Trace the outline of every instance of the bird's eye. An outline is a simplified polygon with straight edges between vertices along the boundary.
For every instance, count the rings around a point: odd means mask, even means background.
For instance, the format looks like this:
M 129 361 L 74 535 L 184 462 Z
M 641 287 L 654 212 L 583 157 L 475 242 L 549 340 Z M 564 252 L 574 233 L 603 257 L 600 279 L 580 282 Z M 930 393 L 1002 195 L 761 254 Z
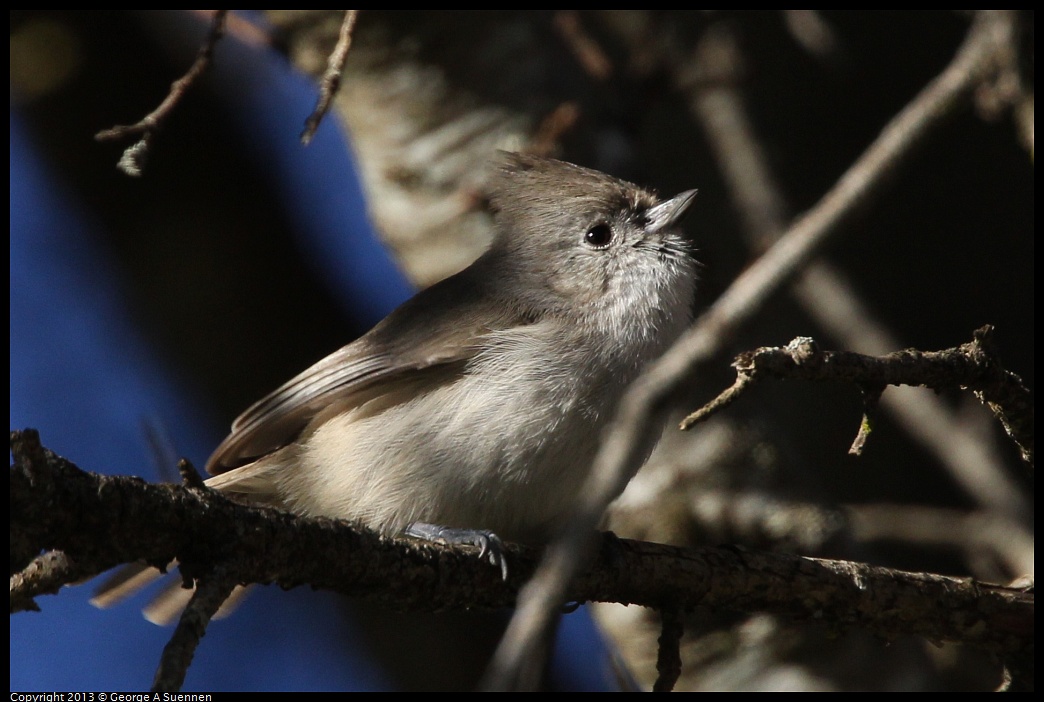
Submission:
M 588 230 L 584 237 L 584 242 L 596 249 L 603 249 L 609 245 L 613 236 L 613 232 L 610 226 L 605 223 L 599 223 Z

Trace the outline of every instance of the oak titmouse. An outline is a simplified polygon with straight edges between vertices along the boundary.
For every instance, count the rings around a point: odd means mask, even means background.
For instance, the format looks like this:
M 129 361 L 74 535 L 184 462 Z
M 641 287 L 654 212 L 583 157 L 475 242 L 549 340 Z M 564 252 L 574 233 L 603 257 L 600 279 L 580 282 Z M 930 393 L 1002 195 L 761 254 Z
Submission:
M 496 234 L 490 249 L 468 268 L 416 295 L 359 339 L 323 359 L 246 410 L 208 461 L 209 486 L 299 514 L 355 520 L 385 533 L 398 533 L 412 525 L 411 534 L 446 535 L 428 524 L 463 530 L 486 530 L 509 540 L 544 541 L 566 516 L 595 455 L 603 429 L 627 385 L 678 336 L 690 321 L 695 264 L 676 224 L 696 194 L 690 190 L 662 203 L 646 189 L 563 161 L 507 153 L 488 190 Z

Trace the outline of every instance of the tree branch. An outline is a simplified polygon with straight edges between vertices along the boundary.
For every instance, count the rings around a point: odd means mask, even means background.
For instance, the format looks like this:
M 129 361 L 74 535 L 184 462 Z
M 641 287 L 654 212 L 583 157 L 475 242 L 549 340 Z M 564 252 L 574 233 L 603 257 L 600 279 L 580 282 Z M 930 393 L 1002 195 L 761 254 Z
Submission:
M 513 605 L 520 587 L 537 568 L 537 550 L 509 544 L 505 548 L 512 563 L 509 581 L 475 557 L 472 549 L 457 549 L 383 537 L 342 522 L 308 518 L 236 504 L 214 490 L 149 484 L 137 478 L 90 474 L 40 446 L 36 431 L 11 432 L 11 448 L 15 461 L 10 474 L 12 540 L 37 551 L 59 549 L 80 566 L 67 582 L 121 563 L 142 560 L 161 564 L 177 558 L 185 575 L 213 583 L 195 597 L 166 653 L 156 689 L 175 689 L 208 620 L 236 583 L 273 583 L 285 588 L 305 585 L 378 601 L 396 609 L 419 611 L 472 608 L 500 608 Z M 586 570 L 567 591 L 571 600 L 617 602 L 682 612 L 699 605 L 743 612 L 764 611 L 802 620 L 863 627 L 884 638 L 916 633 L 937 641 L 958 641 L 1004 655 L 1025 652 L 1033 646 L 1033 595 L 1021 590 L 937 575 L 909 573 L 869 565 L 727 548 L 686 548 L 604 537 Z M 12 587 L 12 613 L 39 594 L 54 592 L 54 577 L 43 583 L 34 580 L 22 571 L 18 591 Z
M 888 385 L 922 386 L 936 391 L 961 388 L 972 390 L 994 412 L 1022 453 L 1024 460 L 1032 466 L 1034 441 L 1033 422 L 1034 411 L 1029 392 L 1019 377 L 1003 368 L 993 349 L 991 326 L 985 326 L 975 332 L 973 341 L 954 348 L 933 352 L 908 349 L 877 357 L 850 352 L 821 351 L 815 341 L 806 337 L 796 338 L 785 347 L 764 347 L 740 354 L 732 364 L 738 373 L 736 382 L 714 400 L 684 419 L 679 427 L 685 431 L 727 406 L 758 380 L 766 378 L 848 382 L 857 385 L 870 395 L 880 396 L 880 389 Z M 867 422 L 865 416 L 859 437 L 864 437 L 864 428 Z

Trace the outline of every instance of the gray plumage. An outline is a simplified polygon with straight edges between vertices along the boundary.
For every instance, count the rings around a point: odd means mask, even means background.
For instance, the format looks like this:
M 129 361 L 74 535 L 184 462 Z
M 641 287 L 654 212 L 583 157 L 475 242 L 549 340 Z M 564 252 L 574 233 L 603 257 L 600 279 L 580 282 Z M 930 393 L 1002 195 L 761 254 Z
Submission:
M 359 339 L 323 359 L 244 411 L 207 463 L 211 487 L 300 514 L 354 520 L 386 533 L 398 533 L 413 522 L 491 531 L 509 540 L 540 541 L 548 538 L 565 517 L 589 469 L 603 429 L 627 385 L 680 334 L 690 321 L 695 264 L 676 226 L 695 190 L 661 203 L 652 193 L 601 173 L 551 159 L 508 154 L 490 185 L 490 205 L 495 217 L 495 238 L 489 250 L 467 269 L 418 294 Z

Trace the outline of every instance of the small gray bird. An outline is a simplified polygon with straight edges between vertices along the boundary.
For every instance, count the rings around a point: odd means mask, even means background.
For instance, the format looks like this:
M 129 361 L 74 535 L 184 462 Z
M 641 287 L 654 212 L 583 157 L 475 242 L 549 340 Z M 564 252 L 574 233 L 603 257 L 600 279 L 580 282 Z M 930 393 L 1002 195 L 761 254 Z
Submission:
M 519 154 L 505 154 L 488 190 L 496 234 L 489 250 L 465 270 L 414 296 L 361 338 L 326 357 L 247 409 L 208 461 L 209 486 L 252 502 L 280 507 L 296 514 L 353 520 L 380 531 L 479 544 L 501 565 L 496 539 L 544 542 L 565 519 L 593 460 L 603 430 L 628 384 L 675 340 L 690 321 L 696 265 L 676 225 L 696 195 L 692 190 L 661 202 L 652 193 L 602 173 L 560 161 Z

